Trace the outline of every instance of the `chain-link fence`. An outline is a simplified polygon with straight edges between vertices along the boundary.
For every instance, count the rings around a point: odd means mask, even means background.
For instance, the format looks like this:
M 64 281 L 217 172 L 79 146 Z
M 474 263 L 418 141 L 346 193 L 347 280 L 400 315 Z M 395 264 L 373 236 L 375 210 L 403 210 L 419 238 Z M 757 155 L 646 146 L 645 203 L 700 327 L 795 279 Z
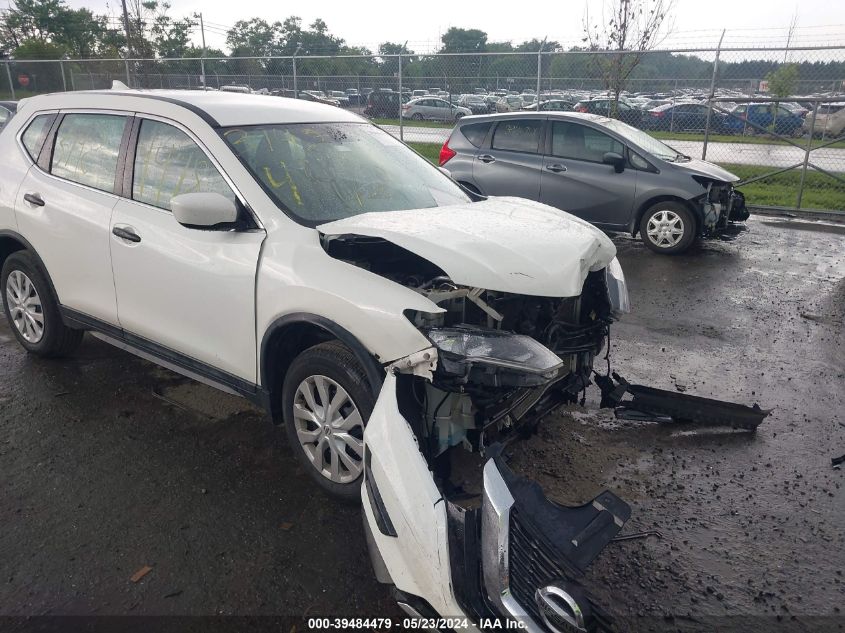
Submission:
M 579 51 L 558 52 L 355 56 L 242 57 L 213 59 L 5 61 L 0 72 L 0 95 L 16 98 L 46 92 L 110 88 L 115 80 L 137 88 L 249 91 L 326 102 L 364 114 L 429 157 L 436 156 L 456 119 L 471 114 L 518 111 L 572 110 L 614 116 L 658 138 L 685 155 L 717 163 L 741 177 L 748 202 L 753 206 L 845 211 L 845 46 L 784 49 L 710 49 L 615 53 Z

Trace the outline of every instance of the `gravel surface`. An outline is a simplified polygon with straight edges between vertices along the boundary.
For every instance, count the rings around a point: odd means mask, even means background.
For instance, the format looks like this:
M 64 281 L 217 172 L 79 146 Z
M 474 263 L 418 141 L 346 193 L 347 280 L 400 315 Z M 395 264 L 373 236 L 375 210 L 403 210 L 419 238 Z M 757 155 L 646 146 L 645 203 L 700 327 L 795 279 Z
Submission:
M 587 584 L 626 631 L 845 631 L 845 469 L 834 470 L 829 459 L 845 452 L 845 226 L 756 216 L 748 232 L 733 242 L 708 242 L 682 257 L 657 257 L 636 241 L 617 237 L 618 254 L 628 277 L 634 312 L 613 328 L 613 367 L 633 382 L 775 409 L 756 433 L 618 421 L 596 409 L 597 391 L 586 406 L 551 416 L 536 436 L 512 449 L 514 466 L 535 476 L 555 499 L 581 504 L 606 487 L 630 502 L 634 513 L 624 532 L 655 529 L 663 536 L 611 544 L 588 572 Z M 78 614 L 368 616 L 399 615 L 386 589 L 374 582 L 357 509 L 329 502 L 297 467 L 279 432 L 245 402 L 180 377 L 89 337 L 73 360 L 42 361 L 23 354 L 0 317 L 0 615 Z

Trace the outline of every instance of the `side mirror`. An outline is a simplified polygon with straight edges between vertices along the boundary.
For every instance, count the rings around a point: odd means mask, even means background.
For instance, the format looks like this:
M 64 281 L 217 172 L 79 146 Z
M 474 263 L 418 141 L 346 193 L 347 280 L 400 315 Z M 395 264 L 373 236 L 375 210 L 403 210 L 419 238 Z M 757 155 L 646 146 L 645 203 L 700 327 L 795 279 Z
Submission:
M 614 152 L 607 152 L 603 155 L 602 162 L 605 164 L 612 165 L 617 173 L 621 173 L 625 167 L 625 158 L 621 154 Z
M 222 224 L 230 224 L 236 222 L 238 218 L 238 212 L 235 203 L 219 193 L 186 193 L 171 198 L 171 209 L 176 221 L 185 226 L 192 227 L 212 227 Z

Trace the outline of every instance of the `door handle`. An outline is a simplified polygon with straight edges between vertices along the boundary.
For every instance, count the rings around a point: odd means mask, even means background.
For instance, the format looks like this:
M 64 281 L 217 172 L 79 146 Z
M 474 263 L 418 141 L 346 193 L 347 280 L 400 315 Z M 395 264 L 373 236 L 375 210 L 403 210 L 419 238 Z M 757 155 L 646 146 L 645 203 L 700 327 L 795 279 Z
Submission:
M 126 227 L 120 227 L 116 226 L 112 228 L 112 233 L 119 238 L 130 242 L 137 243 L 141 242 L 141 237 L 130 228 Z
M 41 207 L 45 206 L 45 202 L 42 198 L 39 193 L 26 193 L 23 197 L 25 201 L 32 205 L 36 206 Z
M 566 167 L 560 164 L 552 164 L 546 166 L 546 170 L 556 173 L 564 172 L 568 170 L 567 169 Z
M 496 158 L 492 156 L 487 154 L 479 155 L 478 159 L 483 162 L 488 164 L 491 163 L 495 162 Z

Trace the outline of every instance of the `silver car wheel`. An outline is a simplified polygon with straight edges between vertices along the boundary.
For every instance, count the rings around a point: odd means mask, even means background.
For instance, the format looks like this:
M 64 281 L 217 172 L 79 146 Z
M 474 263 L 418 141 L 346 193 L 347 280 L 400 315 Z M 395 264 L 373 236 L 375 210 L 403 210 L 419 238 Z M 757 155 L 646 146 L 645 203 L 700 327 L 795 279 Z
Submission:
M 13 270 L 8 276 L 6 284 L 6 299 L 10 315 L 15 326 L 22 337 L 29 343 L 36 344 L 42 339 L 44 332 L 44 314 L 40 297 L 34 285 L 26 274 L 19 270 Z
M 683 237 L 685 232 L 685 228 L 683 220 L 678 214 L 670 210 L 659 210 L 652 214 L 648 221 L 647 228 L 647 237 L 654 244 L 660 248 L 671 248 L 677 245 Z
M 294 425 L 301 446 L 315 469 L 332 482 L 343 484 L 355 481 L 361 474 L 363 467 L 363 441 L 364 423 L 360 412 L 345 389 L 331 378 L 321 375 L 307 377 L 299 384 L 294 397 L 293 411 Z

